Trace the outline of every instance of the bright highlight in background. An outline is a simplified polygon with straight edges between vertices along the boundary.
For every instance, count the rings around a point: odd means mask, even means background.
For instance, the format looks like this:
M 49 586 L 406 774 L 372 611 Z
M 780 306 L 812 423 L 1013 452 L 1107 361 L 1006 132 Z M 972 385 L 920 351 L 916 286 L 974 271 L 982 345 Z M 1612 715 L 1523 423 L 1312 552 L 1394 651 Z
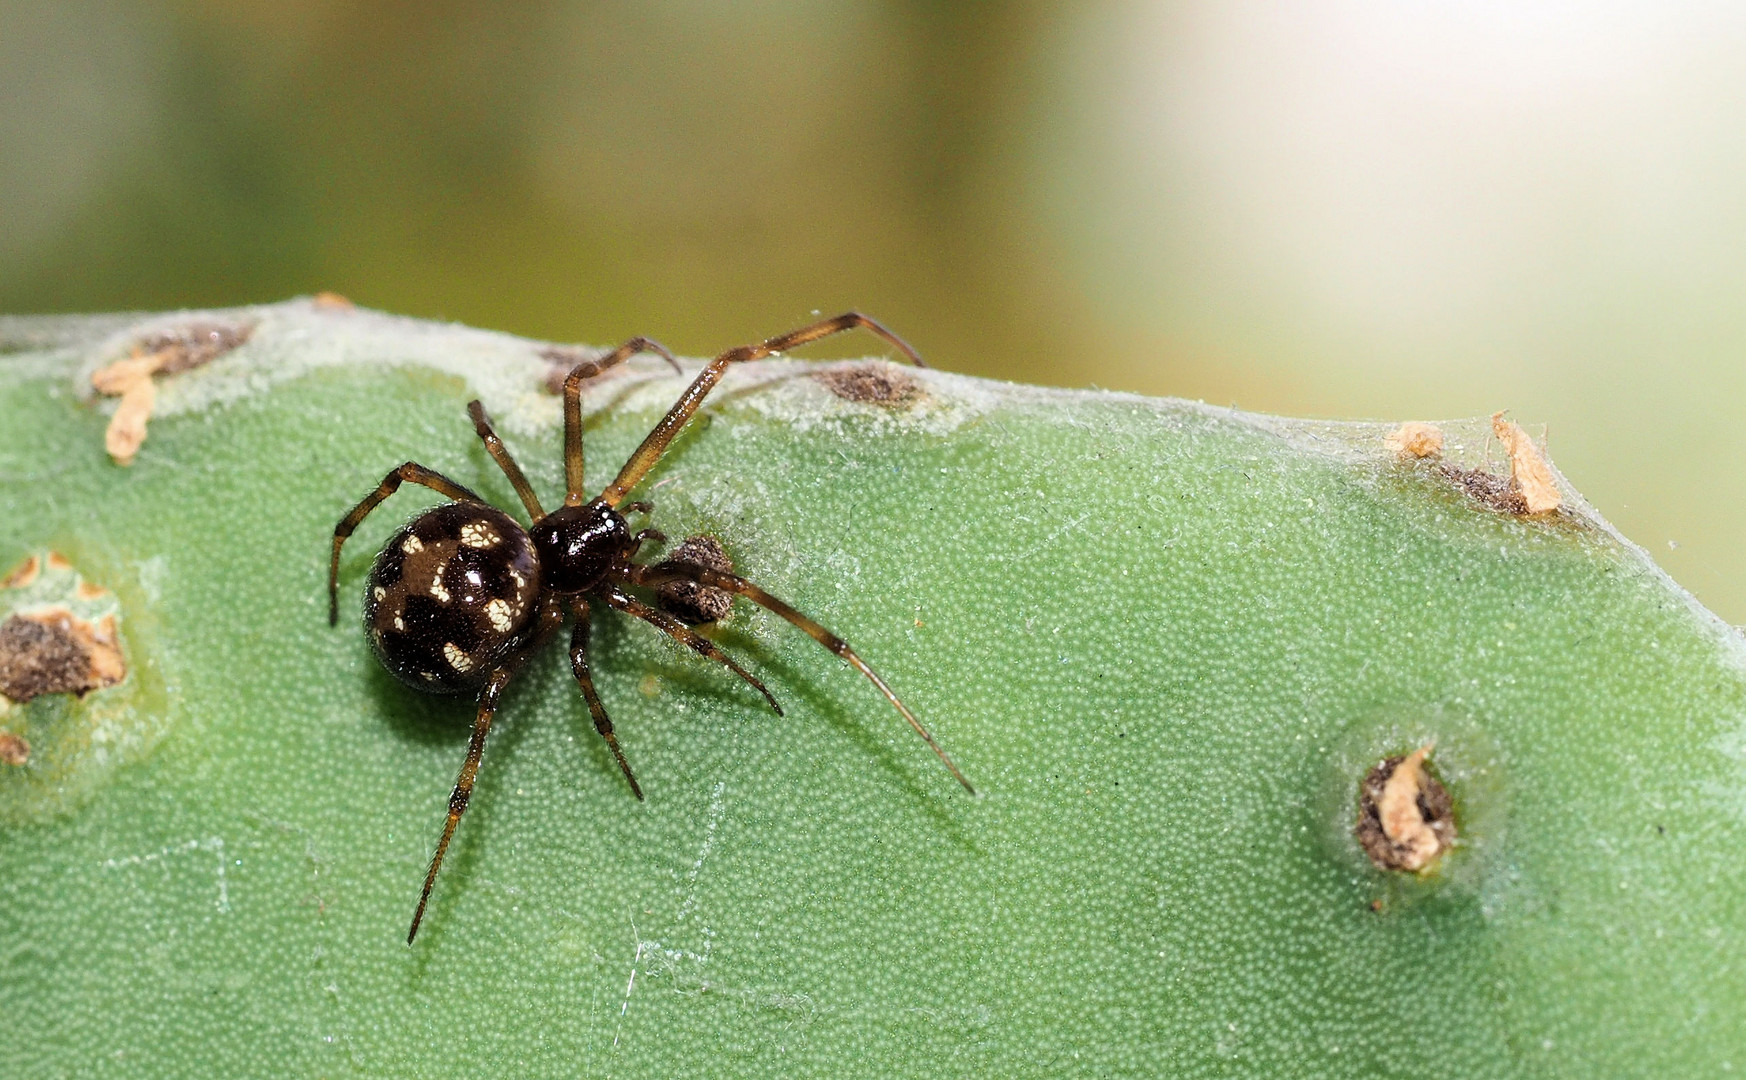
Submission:
M 1440 417 L 1511 408 L 1524 420 L 1548 422 L 1553 455 L 1604 511 L 1709 603 L 1738 621 L 1746 612 L 1746 467 L 1746 319 L 1746 7 L 1697 3 L 1566 4 L 1325 2 L 1296 4 L 1216 3 L 1114 6 L 1080 29 L 1039 192 L 1099 317 L 1149 336 L 1176 360 L 1150 388 L 1287 413 Z

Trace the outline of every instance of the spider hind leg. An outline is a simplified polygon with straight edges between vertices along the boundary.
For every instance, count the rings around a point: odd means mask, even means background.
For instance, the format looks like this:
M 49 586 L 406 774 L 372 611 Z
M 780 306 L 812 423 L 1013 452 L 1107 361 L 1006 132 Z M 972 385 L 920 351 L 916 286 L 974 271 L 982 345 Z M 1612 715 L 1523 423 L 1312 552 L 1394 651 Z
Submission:
M 791 605 L 744 578 L 689 563 L 668 561 L 657 566 L 634 565 L 626 569 L 625 578 L 635 584 L 653 587 L 672 580 L 688 580 L 743 596 L 786 620 L 843 660 L 872 682 L 936 755 L 951 774 L 973 796 L 977 792 L 928 730 L 872 668 L 841 638 Z

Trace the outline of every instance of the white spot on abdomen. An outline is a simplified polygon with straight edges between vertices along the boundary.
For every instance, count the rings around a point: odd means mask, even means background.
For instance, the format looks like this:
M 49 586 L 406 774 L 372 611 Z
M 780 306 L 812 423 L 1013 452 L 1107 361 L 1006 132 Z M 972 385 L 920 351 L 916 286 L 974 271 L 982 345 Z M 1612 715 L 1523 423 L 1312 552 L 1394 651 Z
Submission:
M 445 642 L 443 646 L 443 654 L 453 668 L 458 672 L 464 673 L 472 669 L 474 664 L 471 658 L 468 654 L 452 643 Z
M 486 521 L 477 521 L 464 524 L 460 530 L 460 540 L 465 546 L 482 549 L 492 547 L 502 541 L 499 535 Z
M 451 598 L 449 593 L 443 584 L 443 573 L 444 567 L 440 566 L 436 569 L 429 588 L 429 593 L 440 602 L 447 603 Z
M 423 545 L 417 536 L 409 534 L 402 543 L 401 550 L 408 555 L 415 554 L 423 550 Z
M 500 632 L 507 632 L 513 625 L 512 615 L 510 605 L 501 598 L 490 600 L 484 609 L 493 627 Z

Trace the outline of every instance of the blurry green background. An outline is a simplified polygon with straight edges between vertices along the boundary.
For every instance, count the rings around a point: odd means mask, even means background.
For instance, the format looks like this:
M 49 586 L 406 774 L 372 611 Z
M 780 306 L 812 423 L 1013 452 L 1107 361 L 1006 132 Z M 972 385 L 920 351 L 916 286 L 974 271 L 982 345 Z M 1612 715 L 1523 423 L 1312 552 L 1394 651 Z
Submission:
M 1558 464 L 1602 510 L 1725 618 L 1746 623 L 1746 5 L 1680 0 L 1595 3 L 1198 0 L 1190 3 L 654 2 L 637 4 L 257 2 L 109 3 L 0 1 L 0 310 L 16 312 L 225 305 L 335 289 L 362 304 L 555 339 L 610 343 L 643 332 L 700 355 L 852 306 L 880 316 L 944 369 L 1076 387 L 1091 384 L 1297 415 L 1398 418 L 1467 416 L 1505 407 L 1548 438 Z M 872 349 L 857 339 L 818 350 L 836 356 Z

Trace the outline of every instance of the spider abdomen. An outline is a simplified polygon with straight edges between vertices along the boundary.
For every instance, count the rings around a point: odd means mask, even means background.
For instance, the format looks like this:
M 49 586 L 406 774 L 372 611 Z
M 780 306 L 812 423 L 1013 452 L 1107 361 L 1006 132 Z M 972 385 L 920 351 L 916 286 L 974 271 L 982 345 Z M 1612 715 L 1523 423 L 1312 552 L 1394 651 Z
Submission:
M 510 516 L 485 504 L 461 502 L 434 507 L 413 519 L 391 537 L 375 561 L 366 584 L 364 622 L 374 651 L 385 668 L 402 681 L 425 692 L 454 693 L 475 691 L 528 638 L 534 628 L 541 586 L 540 563 L 526 531 Z

